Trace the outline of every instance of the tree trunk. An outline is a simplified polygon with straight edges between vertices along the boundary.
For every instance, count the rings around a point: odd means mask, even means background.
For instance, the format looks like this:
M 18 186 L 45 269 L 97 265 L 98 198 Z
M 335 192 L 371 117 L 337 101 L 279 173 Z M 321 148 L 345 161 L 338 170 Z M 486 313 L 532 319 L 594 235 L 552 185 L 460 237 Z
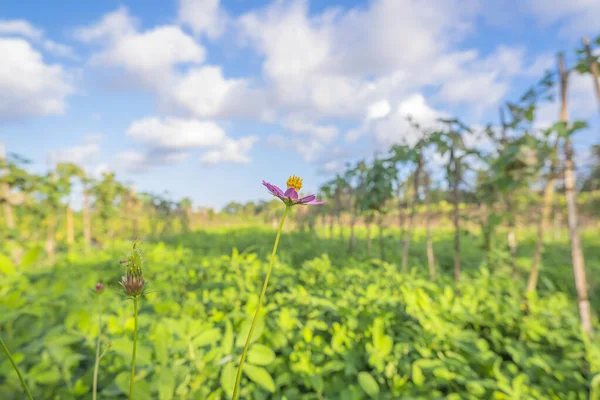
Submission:
M 454 216 L 454 226 L 455 230 L 454 241 L 454 277 L 457 282 L 460 278 L 461 271 L 460 260 L 460 231 L 459 198 L 459 189 L 458 189 L 460 178 L 459 162 L 455 158 L 453 149 L 451 149 L 451 159 L 454 165 L 453 190 Z
M 515 235 L 516 228 L 515 219 L 512 215 L 509 222 L 509 229 L 507 235 L 507 239 L 509 250 L 510 258 L 510 262 L 512 273 L 513 278 L 516 279 L 517 277 L 517 268 L 516 264 L 517 248 L 516 233 Z
M 511 197 L 511 193 L 504 193 L 504 200 L 506 204 L 509 217 L 507 237 L 508 247 L 509 245 L 510 262 L 513 278 L 517 278 L 516 257 L 517 249 L 515 231 L 515 212 Z M 500 108 L 500 116 L 502 131 L 502 136 L 501 141 L 503 145 L 507 145 L 507 127 L 504 114 L 504 108 Z
M 15 229 L 15 222 L 9 197 L 10 189 L 8 183 L 2 183 L 0 186 L 0 197 L 2 201 L 3 210 L 6 227 L 9 229 Z M 4 145 L 0 142 L 0 163 L 4 163 L 6 160 L 6 155 Z M 0 169 L 0 177 L 1 177 L 8 172 L 3 169 Z
M 344 235 L 342 221 L 341 214 L 338 214 L 337 219 L 337 223 L 340 230 L 339 233 L 339 237 L 340 241 L 344 242 Z
M 398 191 L 399 201 L 398 205 L 399 217 L 400 242 L 399 240 L 400 247 L 403 247 L 404 243 L 404 235 L 405 215 L 404 211 L 405 205 L 403 199 L 403 194 L 399 192 Z
M 351 215 L 350 224 L 350 234 L 348 251 L 350 255 L 352 255 L 354 251 L 355 243 L 355 225 L 356 219 L 352 216 Z
M 48 261 L 52 266 L 55 262 L 55 238 L 56 218 L 54 214 L 50 214 L 47 219 L 47 226 L 45 248 L 46 252 L 48 256 Z
M 551 165 L 547 180 L 546 186 L 544 191 L 541 214 L 538 221 L 536 243 L 534 257 L 528 281 L 527 292 L 531 293 L 536 291 L 539 274 L 539 268 L 542 256 L 544 231 L 547 226 L 552 206 L 552 202 L 554 191 L 554 179 L 558 165 L 558 156 L 557 151 L 559 142 L 559 138 L 557 137 L 553 148 Z
M 86 255 L 89 252 L 91 244 L 91 223 L 90 218 L 89 199 L 89 195 L 87 187 L 85 187 L 83 193 L 82 217 L 83 221 L 83 230 L 85 251 Z
M 369 221 L 365 221 L 366 225 L 367 237 L 367 253 L 369 257 L 371 256 L 372 252 L 372 246 L 371 227 L 371 222 Z
M 329 235 L 330 239 L 333 239 L 334 235 L 333 233 L 334 229 L 334 216 L 332 215 L 329 220 Z
M 559 208 L 555 206 L 554 208 L 553 229 L 553 241 L 557 241 L 559 239 L 559 235 L 561 227 L 561 216 Z
M 587 38 L 583 38 L 583 43 L 586 55 L 589 65 L 593 80 L 596 96 L 597 97 L 599 110 L 600 110 L 600 73 L 598 65 L 592 57 L 592 54 L 589 41 Z
M 67 204 L 66 213 L 66 217 L 67 243 L 70 247 L 74 242 L 74 230 L 73 211 L 69 204 L 68 206 Z
M 572 264 L 577 294 L 577 299 L 581 321 L 584 331 L 591 335 L 592 331 L 591 316 L 591 309 L 587 289 L 587 282 L 585 270 L 584 259 L 577 224 L 577 211 L 575 187 L 575 168 L 573 158 L 573 150 L 570 138 L 568 135 L 564 141 L 565 169 L 564 173 L 565 177 L 565 194 L 567 206 L 569 233 L 571 245 Z M 567 93 L 568 73 L 565 68 L 563 55 L 559 53 L 559 64 L 561 79 L 561 122 L 568 122 Z
M 430 206 L 431 202 L 430 195 L 430 185 L 429 178 L 426 174 L 425 179 L 425 191 L 426 213 L 426 247 L 428 263 L 429 273 L 430 278 L 432 281 L 436 281 L 435 260 L 432 242 L 432 238 L 430 226 L 431 214 Z
M 382 213 L 380 213 L 378 221 L 379 232 L 380 252 L 380 256 L 382 261 L 385 260 L 384 239 L 384 227 L 383 223 L 384 219 Z
M 418 157 L 417 166 L 414 173 L 413 186 L 414 193 L 413 194 L 413 198 L 411 206 L 411 212 L 409 218 L 408 227 L 405 233 L 402 257 L 402 265 L 401 269 L 404 274 L 407 270 L 408 266 L 409 251 L 411 240 L 413 228 L 414 221 L 416 212 L 416 208 L 418 201 L 419 179 L 420 174 L 422 166 L 422 159 L 420 155 Z

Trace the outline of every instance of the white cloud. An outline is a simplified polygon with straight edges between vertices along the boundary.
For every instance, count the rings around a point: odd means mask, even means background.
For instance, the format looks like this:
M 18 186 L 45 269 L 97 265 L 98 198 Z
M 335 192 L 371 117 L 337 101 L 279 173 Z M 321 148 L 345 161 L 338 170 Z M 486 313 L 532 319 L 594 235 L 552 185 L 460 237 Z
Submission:
M 222 128 L 214 122 L 191 119 L 149 117 L 131 123 L 127 131 L 127 135 L 140 142 L 145 143 L 148 147 L 147 152 L 133 151 L 121 152 L 117 158 L 118 164 L 123 168 L 130 171 L 141 172 L 148 170 L 150 166 L 155 165 L 172 164 L 180 162 L 187 158 L 191 150 L 198 149 L 206 149 L 200 159 L 203 164 L 232 163 L 247 163 L 251 161 L 248 153 L 258 140 L 257 136 L 248 136 L 236 140 L 227 136 Z
M 263 10 L 250 12 L 238 20 L 245 39 L 265 57 L 263 72 L 279 104 L 284 107 L 310 109 L 315 115 L 363 118 L 367 107 L 383 98 L 396 100 L 428 81 L 428 70 L 443 53 L 470 29 L 469 17 L 474 9 L 471 2 L 461 2 L 459 6 L 452 1 L 443 2 L 396 0 L 372 1 L 366 9 L 357 8 L 346 11 L 335 9 L 309 17 L 307 1 L 277 2 Z
M 62 162 L 70 162 L 79 165 L 89 162 L 91 158 L 98 155 L 101 151 L 100 146 L 96 143 L 87 143 L 85 144 L 77 145 L 67 148 L 55 151 L 48 152 L 48 159 L 51 164 L 54 164 Z
M 0 54 L 5 55 L 0 65 L 0 111 L 0 121 L 7 120 L 61 114 L 66 110 L 66 97 L 74 91 L 69 74 L 59 65 L 50 65 L 45 63 L 41 54 L 32 47 L 26 40 L 18 38 L 0 38 Z
M 190 155 L 186 152 L 182 152 L 159 149 L 152 149 L 145 152 L 141 152 L 133 150 L 124 151 L 117 154 L 114 160 L 114 165 L 119 169 L 131 173 L 141 173 L 148 172 L 152 166 L 171 165 L 179 163 L 185 160 Z
M 153 92 L 164 111 L 204 118 L 209 117 L 226 117 L 257 118 L 265 120 L 274 118 L 272 108 L 267 105 L 264 93 L 251 87 L 247 79 L 226 78 L 219 66 L 200 65 L 205 61 L 206 52 L 203 46 L 193 37 L 185 33 L 178 25 L 161 25 L 145 31 L 139 31 L 137 21 L 128 14 L 127 9 L 123 7 L 106 15 L 97 23 L 77 30 L 77 36 L 80 40 L 99 43 L 101 47 L 99 51 L 91 56 L 90 62 L 94 65 L 122 68 L 133 83 Z M 206 5 L 195 2 L 181 2 L 182 7 L 199 7 Z
M 317 140 L 325 142 L 329 142 L 337 136 L 339 132 L 338 128 L 334 125 L 317 125 L 309 122 L 304 118 L 297 116 L 288 116 L 282 124 L 283 127 L 294 133 L 302 133 L 310 136 Z
M 118 38 L 104 51 L 96 55 L 91 59 L 91 63 L 117 67 L 122 67 L 129 71 L 138 72 L 148 79 L 160 78 L 158 74 L 169 73 L 172 66 L 186 62 L 201 63 L 205 57 L 205 50 L 177 26 L 162 26 L 146 32 L 127 34 Z
M 105 15 L 98 23 L 88 26 L 80 27 L 75 30 L 75 37 L 81 41 L 86 42 L 102 41 L 111 42 L 116 40 L 124 36 L 134 35 L 139 24 L 136 18 L 129 15 L 127 8 L 122 6 L 116 10 Z
M 178 16 L 178 20 L 182 23 L 190 27 L 195 34 L 199 35 L 204 33 L 210 38 L 217 38 L 224 32 L 228 18 L 226 13 L 220 6 L 220 0 L 179 0 Z
M 387 116 L 391 111 L 391 107 L 390 103 L 386 100 L 382 100 L 377 102 L 370 105 L 367 110 L 367 115 L 366 120 L 373 120 L 383 118 Z
M 373 124 L 373 131 L 375 136 L 379 143 L 386 145 L 401 143 L 406 143 L 413 146 L 421 136 L 421 132 L 417 131 L 411 126 L 407 120 L 408 116 L 412 118 L 414 122 L 418 123 L 424 128 L 432 127 L 436 125 L 436 120 L 448 114 L 434 109 L 429 106 L 422 94 L 413 94 L 398 104 L 395 110 L 386 118 L 378 120 Z
M 127 135 L 133 138 L 144 142 L 156 148 L 171 149 L 187 149 L 220 146 L 226 139 L 225 133 L 222 128 L 215 123 L 211 122 L 173 118 L 167 118 L 163 120 L 155 117 L 149 117 L 132 123 L 127 130 Z
M 94 162 L 94 160 L 101 154 L 101 148 L 99 143 L 102 139 L 102 134 L 91 133 L 83 136 L 83 144 L 78 144 L 62 149 L 47 152 L 47 159 L 50 164 L 54 165 L 61 162 L 70 162 L 80 166 L 84 166 Z
M 0 20 L 0 35 L 16 35 L 31 39 L 40 39 L 43 35 L 43 31 L 36 28 L 28 22 L 24 20 Z
M 573 0 L 569 1 L 555 0 L 529 0 L 527 3 L 531 12 L 543 23 L 548 25 L 554 23 L 558 23 L 560 27 L 560 35 L 572 38 L 578 38 L 584 35 L 597 35 L 598 31 L 598 22 L 600 19 L 600 3 L 596 0 Z
M 66 45 L 47 39 L 42 41 L 42 47 L 48 52 L 56 56 L 70 59 L 77 60 L 78 58 L 72 48 Z
M 212 66 L 192 69 L 186 74 L 181 77 L 173 89 L 173 95 L 176 101 L 186 109 L 198 116 L 203 117 L 209 117 L 217 115 L 225 107 L 227 102 L 231 97 L 233 93 L 242 88 L 245 84 L 243 80 L 225 79 L 220 68 Z
M 237 140 L 227 138 L 217 149 L 211 150 L 203 154 L 200 159 L 201 163 L 206 164 L 232 163 L 237 164 L 246 164 L 252 161 L 248 153 L 255 143 L 259 140 L 257 136 L 248 136 Z
M 0 37 L 3 36 L 13 37 L 17 36 L 27 39 L 30 43 L 38 45 L 47 52 L 58 57 L 68 58 L 73 60 L 77 59 L 74 50 L 69 46 L 44 38 L 44 34 L 43 30 L 37 28 L 27 21 L 23 20 L 0 20 Z

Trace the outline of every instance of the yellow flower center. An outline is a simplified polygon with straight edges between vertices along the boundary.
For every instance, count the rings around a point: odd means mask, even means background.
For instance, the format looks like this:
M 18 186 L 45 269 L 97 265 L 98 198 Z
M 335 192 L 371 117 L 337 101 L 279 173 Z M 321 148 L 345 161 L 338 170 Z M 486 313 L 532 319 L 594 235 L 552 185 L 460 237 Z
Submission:
M 297 176 L 293 175 L 288 178 L 288 179 L 286 183 L 287 184 L 287 188 L 294 188 L 297 192 L 302 188 L 302 184 L 303 182 L 301 178 Z

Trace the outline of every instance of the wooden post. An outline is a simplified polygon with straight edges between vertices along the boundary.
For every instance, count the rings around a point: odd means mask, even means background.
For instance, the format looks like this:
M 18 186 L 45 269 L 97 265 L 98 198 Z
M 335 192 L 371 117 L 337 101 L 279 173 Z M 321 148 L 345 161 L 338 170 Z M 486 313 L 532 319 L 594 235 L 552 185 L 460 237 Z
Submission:
M 425 174 L 424 181 L 425 196 L 426 208 L 426 248 L 428 263 L 430 280 L 436 281 L 435 260 L 432 242 L 432 238 L 430 226 L 431 214 L 431 205 L 430 182 L 429 174 Z
M 407 272 L 408 264 L 409 249 L 410 245 L 416 211 L 416 207 L 418 202 L 419 178 L 421 170 L 423 165 L 423 161 L 420 153 L 417 161 L 417 166 L 414 173 L 413 186 L 414 193 L 413 194 L 413 198 L 411 206 L 411 212 L 409 218 L 408 227 L 405 233 L 404 246 L 403 244 L 402 263 L 401 270 L 403 273 Z
M 568 222 L 571 247 L 572 264 L 577 294 L 577 299 L 581 322 L 585 332 L 592 334 L 591 313 L 591 309 L 587 291 L 587 280 L 585 271 L 584 258 L 578 231 L 577 218 L 577 211 L 575 187 L 575 168 L 573 158 L 573 150 L 570 138 L 568 135 L 564 141 L 565 165 L 565 194 L 567 205 Z M 568 123 L 568 107 L 567 98 L 568 72 L 565 67 L 563 53 L 558 56 L 559 61 L 561 106 L 560 111 L 560 122 Z

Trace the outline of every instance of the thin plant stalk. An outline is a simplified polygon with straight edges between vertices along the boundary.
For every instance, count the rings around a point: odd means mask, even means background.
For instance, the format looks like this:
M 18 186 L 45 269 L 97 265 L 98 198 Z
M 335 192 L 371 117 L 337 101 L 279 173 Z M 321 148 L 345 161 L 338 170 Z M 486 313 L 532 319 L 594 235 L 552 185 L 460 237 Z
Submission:
M 33 398 L 26 383 L 9 351 L 1 337 L 0 338 L 0 345 L 11 363 L 19 378 L 23 387 L 23 388 L 27 395 L 30 400 L 33 400 Z
M 259 300 L 252 322 L 241 357 L 236 376 L 232 400 L 237 400 L 239 393 L 239 388 L 243 366 L 254 330 L 258 316 L 260 312 L 272 270 L 279 242 L 285 219 L 289 210 L 290 206 L 287 204 L 280 222 L 274 245 L 267 274 L 260 295 Z
M 100 360 L 102 356 L 100 354 L 101 332 L 102 327 L 100 307 L 98 303 L 98 335 L 96 347 L 96 354 L 94 367 L 93 382 L 93 387 L 92 400 L 96 400 L 97 396 L 97 388 L 98 376 L 99 366 Z M 99 304 L 99 299 L 98 302 Z
M 132 355 L 131 371 L 130 384 L 129 395 L 129 399 L 132 400 L 133 398 L 133 392 L 135 372 L 136 351 L 137 343 L 138 319 L 138 304 L 139 298 L 137 296 L 133 298 L 134 306 L 134 335 Z

